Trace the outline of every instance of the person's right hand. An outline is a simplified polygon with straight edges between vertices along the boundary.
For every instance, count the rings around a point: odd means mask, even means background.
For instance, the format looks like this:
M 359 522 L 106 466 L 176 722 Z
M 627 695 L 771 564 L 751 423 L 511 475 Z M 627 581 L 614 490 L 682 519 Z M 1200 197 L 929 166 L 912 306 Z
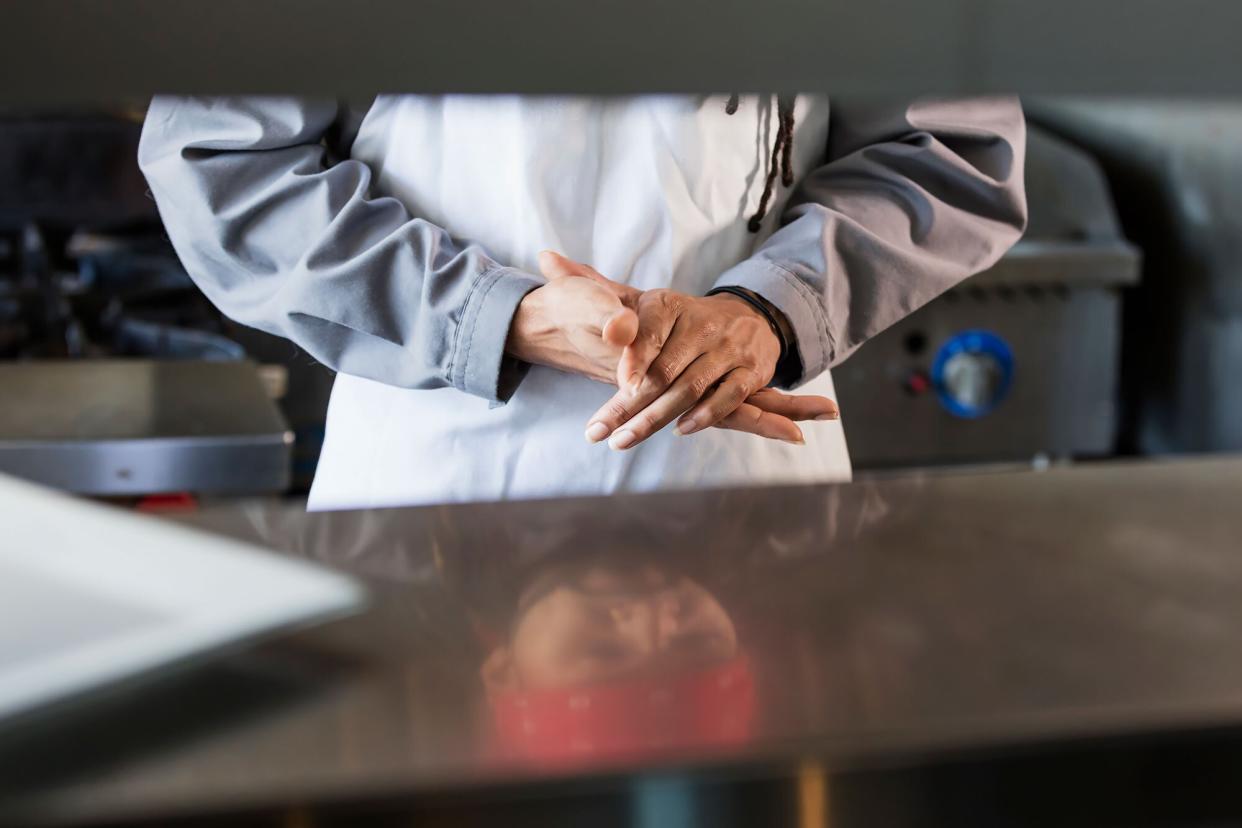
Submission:
M 632 343 L 639 327 L 635 308 L 642 291 L 606 278 L 589 266 L 572 261 L 551 251 L 539 253 L 540 270 L 549 282 L 526 295 L 515 312 L 506 344 L 506 352 L 521 360 L 581 375 L 615 386 L 617 367 L 624 348 Z

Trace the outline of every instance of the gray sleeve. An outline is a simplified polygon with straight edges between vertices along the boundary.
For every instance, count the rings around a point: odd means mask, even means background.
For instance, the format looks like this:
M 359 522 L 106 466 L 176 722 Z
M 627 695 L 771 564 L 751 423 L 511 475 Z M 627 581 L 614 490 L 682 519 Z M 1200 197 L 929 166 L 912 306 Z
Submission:
M 1027 222 L 1024 181 L 1025 121 L 1017 98 L 983 98 L 966 100 L 922 100 L 908 105 L 833 106 L 826 163 L 808 174 L 794 194 L 779 229 L 751 257 L 720 276 L 716 286 L 734 285 L 755 291 L 780 310 L 792 324 L 802 369 L 799 385 L 842 361 L 862 343 L 962 280 L 991 266 L 1020 236 Z
M 408 388 L 452 387 L 495 401 L 512 394 L 524 367 L 503 353 L 513 312 L 525 294 L 543 282 L 532 275 L 496 263 L 479 247 L 452 238 L 445 230 L 412 216 L 399 200 L 371 193 L 372 171 L 358 160 L 330 161 L 325 142 L 346 118 L 337 102 L 286 98 L 156 98 L 150 107 L 140 143 L 139 158 L 173 245 L 192 279 L 225 314 L 239 322 L 290 339 L 334 370 Z

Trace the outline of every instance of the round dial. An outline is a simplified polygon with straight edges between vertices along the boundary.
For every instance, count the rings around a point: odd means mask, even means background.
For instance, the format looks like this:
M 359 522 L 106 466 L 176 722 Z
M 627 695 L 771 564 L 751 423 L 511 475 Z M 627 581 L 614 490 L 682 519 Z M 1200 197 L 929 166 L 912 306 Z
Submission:
M 943 345 L 936 356 L 932 373 L 932 379 L 941 403 L 954 415 L 970 418 L 983 416 L 1003 400 L 1008 391 L 1012 377 L 1013 361 L 1009 347 L 1001 338 L 987 331 L 966 331 L 954 336 Z
M 1002 379 L 1002 367 L 992 354 L 960 352 L 949 358 L 945 364 L 943 374 L 943 392 L 963 408 L 980 409 L 993 402 Z

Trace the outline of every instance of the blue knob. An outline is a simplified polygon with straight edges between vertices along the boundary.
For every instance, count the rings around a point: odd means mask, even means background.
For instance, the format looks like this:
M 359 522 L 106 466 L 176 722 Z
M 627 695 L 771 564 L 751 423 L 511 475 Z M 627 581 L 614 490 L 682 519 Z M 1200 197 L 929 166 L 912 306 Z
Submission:
M 978 418 L 992 411 L 1008 395 L 1013 375 L 1013 359 L 1011 350 L 1006 342 L 994 333 L 983 330 L 968 330 L 957 334 L 944 343 L 935 355 L 931 373 L 932 381 L 941 404 L 953 415 L 964 418 Z

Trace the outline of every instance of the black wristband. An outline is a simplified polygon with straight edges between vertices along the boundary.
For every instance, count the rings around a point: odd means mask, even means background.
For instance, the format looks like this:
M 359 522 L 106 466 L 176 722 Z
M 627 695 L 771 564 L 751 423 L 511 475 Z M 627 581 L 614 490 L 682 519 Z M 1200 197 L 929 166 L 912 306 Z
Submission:
M 768 322 L 779 343 L 780 351 L 772 383 L 780 385 L 788 385 L 797 379 L 801 367 L 789 335 L 768 303 L 753 291 L 737 286 L 721 286 L 708 291 L 708 296 L 725 293 L 741 299 L 757 310 Z M 797 365 L 793 365 L 796 359 Z

